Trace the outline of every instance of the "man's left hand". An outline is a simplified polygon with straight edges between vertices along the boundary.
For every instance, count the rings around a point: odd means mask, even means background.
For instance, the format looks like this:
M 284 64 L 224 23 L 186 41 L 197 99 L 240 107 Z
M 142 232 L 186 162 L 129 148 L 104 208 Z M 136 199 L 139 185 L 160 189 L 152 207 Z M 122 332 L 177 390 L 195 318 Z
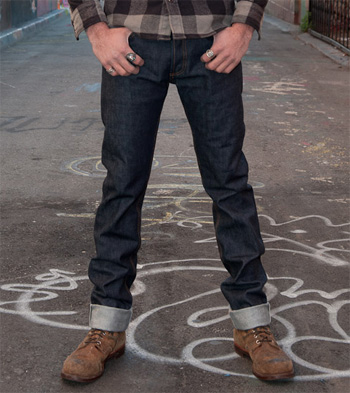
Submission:
M 238 65 L 248 49 L 250 41 L 253 35 L 254 29 L 248 25 L 240 23 L 235 23 L 231 26 L 226 28 L 215 35 L 213 44 L 210 50 L 213 52 L 214 56 L 208 57 L 206 53 L 201 56 L 201 60 L 205 63 L 205 67 L 210 70 L 220 73 L 229 73 Z

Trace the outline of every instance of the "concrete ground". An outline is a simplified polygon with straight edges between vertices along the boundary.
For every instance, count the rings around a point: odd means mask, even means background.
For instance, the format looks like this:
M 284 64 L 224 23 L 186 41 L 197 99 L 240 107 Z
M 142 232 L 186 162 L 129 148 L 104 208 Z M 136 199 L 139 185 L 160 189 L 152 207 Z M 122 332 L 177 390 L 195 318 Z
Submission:
M 245 151 L 250 163 L 250 181 L 255 190 L 266 251 L 263 261 L 270 280 L 266 288 L 272 311 L 272 327 L 280 343 L 295 362 L 296 378 L 291 382 L 263 383 L 252 376 L 250 360 L 238 358 L 233 351 L 232 326 L 227 314 L 227 305 L 218 288 L 226 274 L 219 260 L 214 237 L 210 201 L 201 187 L 189 126 L 174 88 L 170 89 L 161 121 L 152 175 L 144 204 L 142 230 L 143 244 L 139 256 L 139 274 L 134 289 L 135 300 L 133 321 L 128 332 L 128 346 L 124 357 L 108 362 L 104 377 L 89 385 L 64 382 L 59 377 L 62 362 L 84 337 L 87 327 L 90 285 L 86 275 L 89 258 L 94 255 L 92 232 L 94 212 L 100 200 L 104 170 L 100 162 L 100 149 L 103 130 L 99 115 L 100 67 L 84 34 L 79 42 L 75 41 L 68 16 L 62 17 L 37 34 L 10 47 L 1 53 L 1 231 L 1 280 L 0 284 L 1 348 L 1 393 L 92 392 L 110 393 L 247 392 L 253 393 L 322 392 L 341 393 L 349 391 L 349 261 L 349 191 L 348 187 L 349 75 L 347 70 L 272 24 L 265 23 L 262 41 L 255 39 L 244 61 L 245 75 L 244 95 L 247 131 Z

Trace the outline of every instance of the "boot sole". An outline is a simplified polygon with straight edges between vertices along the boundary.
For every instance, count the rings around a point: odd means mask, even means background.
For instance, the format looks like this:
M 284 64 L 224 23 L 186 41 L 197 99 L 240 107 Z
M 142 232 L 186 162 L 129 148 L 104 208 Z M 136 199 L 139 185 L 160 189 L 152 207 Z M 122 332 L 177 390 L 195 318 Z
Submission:
M 293 378 L 295 375 L 293 371 L 291 372 L 286 373 L 282 374 L 272 374 L 262 375 L 254 371 L 254 368 L 252 371 L 253 373 L 258 379 L 266 381 L 282 380 L 289 379 Z M 252 360 L 248 352 L 236 344 L 234 344 L 234 346 L 236 353 L 242 357 L 244 357 L 248 358 Z
M 103 375 L 105 363 L 110 359 L 113 358 L 118 358 L 122 356 L 124 354 L 125 350 L 125 344 L 124 346 L 108 356 L 104 362 L 103 364 L 103 368 L 101 373 L 95 376 L 88 378 L 83 378 L 76 375 L 67 374 L 62 372 L 61 373 L 61 378 L 67 380 L 75 382 L 83 383 L 87 383 L 92 382 L 99 378 Z

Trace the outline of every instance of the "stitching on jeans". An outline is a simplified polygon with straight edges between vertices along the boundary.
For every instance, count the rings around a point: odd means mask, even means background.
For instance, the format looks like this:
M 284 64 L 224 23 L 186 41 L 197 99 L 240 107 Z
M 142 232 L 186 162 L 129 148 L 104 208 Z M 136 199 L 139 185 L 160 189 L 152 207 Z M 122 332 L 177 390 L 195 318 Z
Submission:
M 184 39 L 182 42 L 182 54 L 183 58 L 182 63 L 182 69 L 172 75 L 175 76 L 173 77 L 178 76 L 184 73 L 186 68 L 187 60 L 187 49 L 186 42 Z
M 182 64 L 182 68 L 176 75 L 178 76 L 184 73 L 186 69 L 187 65 L 187 51 L 186 40 L 183 40 L 182 50 L 183 60 Z
M 182 63 L 182 69 L 177 72 L 175 72 L 175 60 L 174 63 L 174 72 L 170 74 L 171 78 L 181 75 L 185 72 L 187 65 L 187 51 L 186 40 L 182 40 L 182 54 L 183 58 Z M 175 44 L 174 46 L 174 61 L 175 59 Z
M 175 57 L 176 59 L 175 45 L 175 41 L 174 39 L 170 42 L 172 42 L 173 52 L 173 64 L 172 71 L 170 73 L 170 79 L 173 79 L 175 74 L 175 68 L 176 64 Z

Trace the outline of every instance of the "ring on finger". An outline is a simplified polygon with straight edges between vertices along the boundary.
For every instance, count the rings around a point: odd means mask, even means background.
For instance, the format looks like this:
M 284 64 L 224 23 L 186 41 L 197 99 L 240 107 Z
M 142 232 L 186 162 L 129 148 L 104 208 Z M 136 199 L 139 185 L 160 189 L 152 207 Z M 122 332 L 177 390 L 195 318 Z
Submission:
M 111 67 L 106 71 L 110 74 L 113 74 L 115 71 L 116 70 L 112 67 Z
M 210 58 L 214 57 L 214 52 L 210 49 L 209 48 L 206 52 L 207 57 Z
M 136 54 L 134 53 L 128 53 L 125 57 L 129 62 L 133 63 L 136 59 Z

